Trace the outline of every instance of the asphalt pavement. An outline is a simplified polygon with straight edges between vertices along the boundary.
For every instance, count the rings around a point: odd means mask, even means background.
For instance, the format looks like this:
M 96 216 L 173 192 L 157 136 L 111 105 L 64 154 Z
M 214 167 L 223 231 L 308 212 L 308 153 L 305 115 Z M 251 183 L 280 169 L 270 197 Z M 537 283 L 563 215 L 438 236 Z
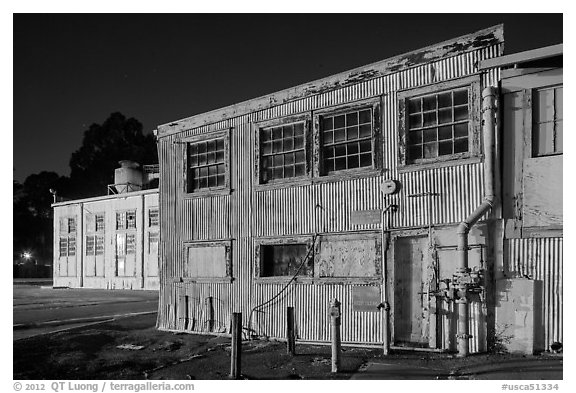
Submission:
M 56 289 L 32 285 L 13 285 L 13 339 L 16 340 L 54 332 L 74 327 L 78 327 L 124 317 L 157 312 L 158 302 L 158 291 L 78 289 Z

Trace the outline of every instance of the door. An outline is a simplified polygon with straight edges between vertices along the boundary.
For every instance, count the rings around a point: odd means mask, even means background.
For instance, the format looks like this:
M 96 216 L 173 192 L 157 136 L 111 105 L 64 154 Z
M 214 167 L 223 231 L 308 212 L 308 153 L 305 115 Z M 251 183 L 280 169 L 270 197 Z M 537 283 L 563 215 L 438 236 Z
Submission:
M 433 288 L 430 284 L 430 255 L 427 236 L 397 238 L 395 243 L 394 274 L 394 345 L 405 346 L 428 347 L 432 335 L 435 341 L 435 324 L 433 321 L 431 332 L 429 309 L 430 300 L 435 302 L 435 298 L 428 293 Z

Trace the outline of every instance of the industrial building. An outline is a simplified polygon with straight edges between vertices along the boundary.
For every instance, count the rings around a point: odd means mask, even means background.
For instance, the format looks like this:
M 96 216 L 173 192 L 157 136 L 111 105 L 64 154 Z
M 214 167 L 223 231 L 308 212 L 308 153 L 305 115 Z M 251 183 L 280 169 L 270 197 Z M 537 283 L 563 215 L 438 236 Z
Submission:
M 528 353 L 548 350 L 553 342 L 562 342 L 562 45 L 503 57 L 503 25 L 495 27 L 255 99 L 162 125 L 157 128 L 160 178 L 160 296 L 158 327 L 168 331 L 229 334 L 231 312 L 242 312 L 245 337 L 286 338 L 286 307 L 294 307 L 297 341 L 318 343 L 330 341 L 330 301 L 341 301 L 343 343 L 391 348 L 457 352 L 462 356 L 502 346 L 509 350 Z M 118 229 L 108 244 L 118 244 Z M 108 284 L 125 281 L 111 275 Z M 141 211 L 148 209 L 144 196 Z
M 54 203 L 54 244 L 53 287 L 157 290 L 159 286 L 158 245 L 159 241 L 158 176 L 158 169 L 156 165 L 140 167 L 136 163 L 128 161 L 120 161 L 121 167 L 115 170 L 115 183 L 108 186 L 108 195 Z

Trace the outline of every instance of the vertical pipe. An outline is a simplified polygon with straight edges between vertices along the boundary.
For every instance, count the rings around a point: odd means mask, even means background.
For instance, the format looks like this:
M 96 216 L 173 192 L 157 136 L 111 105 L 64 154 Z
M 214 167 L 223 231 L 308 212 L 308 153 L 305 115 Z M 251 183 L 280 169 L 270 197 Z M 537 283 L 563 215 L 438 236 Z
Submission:
M 488 212 L 494 205 L 496 200 L 493 180 L 494 176 L 495 134 L 495 103 L 496 89 L 493 87 L 486 87 L 482 93 L 482 128 L 484 140 L 484 177 L 485 195 L 484 200 L 469 217 L 460 223 L 457 230 L 458 244 L 457 248 L 458 258 L 458 265 L 455 274 L 455 287 L 458 292 L 458 298 L 456 302 L 458 305 L 458 332 L 456 336 L 458 340 L 458 356 L 463 357 L 467 356 L 469 351 L 468 304 L 468 281 L 470 270 L 468 266 L 468 235 L 470 230 L 484 214 Z
M 241 338 L 242 330 L 242 313 L 233 313 L 231 322 L 232 328 L 231 353 L 231 365 L 230 378 L 235 379 L 239 379 L 241 374 L 241 352 L 242 336 Z
M 332 372 L 335 373 L 339 372 L 340 364 L 340 356 L 341 346 L 340 329 L 341 317 L 340 302 L 336 299 L 334 299 L 331 304 L 330 308 L 331 322 L 332 328 L 331 326 L 332 356 Z
M 381 250 L 382 266 L 382 278 L 383 286 L 382 284 L 384 310 L 383 333 L 383 355 L 389 355 L 389 308 L 387 300 L 387 272 L 386 255 L 388 247 L 388 217 L 386 214 L 387 209 L 382 206 L 381 221 L 382 235 L 381 244 L 382 252 Z
M 210 296 L 206 298 L 206 307 L 208 311 L 208 329 L 211 333 L 214 329 L 214 315 L 213 298 L 214 297 Z
M 295 355 L 295 324 L 294 311 L 294 307 L 287 307 L 287 352 L 292 355 Z

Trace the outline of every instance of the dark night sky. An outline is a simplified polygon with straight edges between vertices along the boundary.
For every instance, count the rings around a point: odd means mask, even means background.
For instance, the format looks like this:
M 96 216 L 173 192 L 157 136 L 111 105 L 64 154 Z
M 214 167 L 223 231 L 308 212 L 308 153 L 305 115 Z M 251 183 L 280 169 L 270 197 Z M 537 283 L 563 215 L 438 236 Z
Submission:
M 156 15 L 56 14 L 34 15 L 15 14 L 14 19 L 14 178 L 21 182 L 30 174 L 46 170 L 68 175 L 70 154 L 80 146 L 83 134 L 90 124 L 103 122 L 111 112 L 119 111 L 142 122 L 147 133 L 158 125 L 290 87 L 502 23 L 505 27 L 505 53 L 511 53 L 562 42 L 562 14 L 445 14 L 425 15 L 403 14 L 306 14 L 286 15 L 248 14 L 218 15 L 204 14 Z

